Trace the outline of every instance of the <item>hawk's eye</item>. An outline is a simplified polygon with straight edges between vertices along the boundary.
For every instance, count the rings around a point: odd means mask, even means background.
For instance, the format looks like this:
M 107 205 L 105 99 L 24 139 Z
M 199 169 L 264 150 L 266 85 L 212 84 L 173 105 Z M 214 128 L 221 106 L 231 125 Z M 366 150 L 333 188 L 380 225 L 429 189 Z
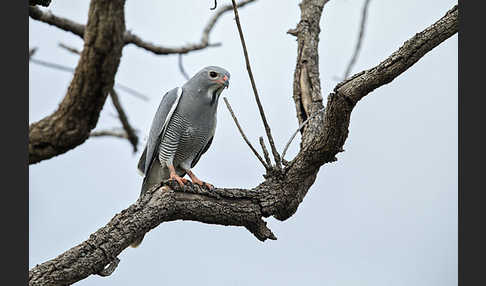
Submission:
M 209 74 L 209 75 L 211 78 L 215 78 L 219 75 L 214 71 L 210 71 Z

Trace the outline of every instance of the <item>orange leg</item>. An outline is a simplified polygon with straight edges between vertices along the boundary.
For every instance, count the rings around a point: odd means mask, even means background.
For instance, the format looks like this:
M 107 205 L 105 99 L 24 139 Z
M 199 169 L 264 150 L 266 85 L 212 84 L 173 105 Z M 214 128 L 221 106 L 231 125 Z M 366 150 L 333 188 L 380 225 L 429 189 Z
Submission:
M 194 173 L 190 170 L 187 170 L 187 173 L 190 177 L 193 183 L 197 184 L 201 186 L 206 185 L 209 189 L 213 189 L 214 187 L 214 186 L 208 183 L 202 181 L 196 177 Z
M 170 180 L 176 180 L 182 188 L 184 185 L 187 181 L 187 179 L 183 178 L 178 175 L 177 174 L 173 165 L 169 165 L 171 166 L 168 166 L 170 173 L 169 181 Z

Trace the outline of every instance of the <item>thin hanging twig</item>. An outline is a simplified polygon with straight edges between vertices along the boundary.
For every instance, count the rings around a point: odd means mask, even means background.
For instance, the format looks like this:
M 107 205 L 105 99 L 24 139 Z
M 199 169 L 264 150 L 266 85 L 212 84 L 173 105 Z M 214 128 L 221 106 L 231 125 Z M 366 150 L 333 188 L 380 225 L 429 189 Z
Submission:
M 233 111 L 229 102 L 226 97 L 222 97 L 225 102 L 226 106 L 228 109 L 240 133 L 244 140 L 265 168 L 267 170 L 269 170 L 270 166 L 265 163 L 265 162 L 252 145 L 247 138 L 242 129 Z
M 305 120 L 297 129 L 293 134 L 285 146 L 283 151 L 282 154 L 282 159 L 283 161 L 288 148 L 298 132 L 304 127 L 307 122 L 308 122 L 313 118 L 320 113 L 325 110 L 325 107 L 324 107 Z
M 182 54 L 179 54 L 178 57 L 178 63 L 179 69 L 181 73 L 186 80 L 189 80 L 189 76 L 186 72 L 183 65 L 182 58 Z
M 370 1 L 371 0 L 365 0 L 363 7 L 359 34 L 355 49 L 351 59 L 348 65 L 344 74 L 343 79 L 344 80 L 348 78 L 351 72 L 351 70 L 355 63 L 357 59 L 361 46 L 363 39 L 364 33 L 367 17 L 367 11 Z
M 210 10 L 213 10 L 217 8 L 217 0 L 214 0 L 214 7 L 210 8 Z
M 253 75 L 252 73 L 247 50 L 240 22 L 237 7 L 235 0 L 232 0 L 233 8 L 236 22 L 241 42 L 246 62 L 246 66 L 254 93 L 255 99 L 257 103 L 259 110 L 271 148 L 277 168 L 281 170 L 281 161 L 280 156 L 275 146 L 273 138 L 271 134 L 271 131 L 266 119 L 262 105 L 260 101 L 256 86 Z

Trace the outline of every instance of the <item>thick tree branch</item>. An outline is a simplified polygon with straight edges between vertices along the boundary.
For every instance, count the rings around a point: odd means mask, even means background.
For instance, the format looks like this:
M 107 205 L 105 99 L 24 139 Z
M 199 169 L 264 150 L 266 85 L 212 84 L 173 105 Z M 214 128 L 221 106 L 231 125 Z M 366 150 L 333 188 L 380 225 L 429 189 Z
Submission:
M 301 15 L 301 19 L 296 28 L 288 31 L 288 33 L 297 36 L 298 47 L 297 52 L 297 61 L 294 73 L 293 92 L 293 97 L 295 104 L 298 121 L 300 126 L 312 113 L 323 108 L 320 82 L 318 56 L 318 50 L 320 27 L 320 21 L 322 12 L 324 5 L 330 0 L 304 0 L 300 3 Z
M 232 9 L 232 5 L 226 5 L 221 7 L 220 7 L 210 19 L 203 30 L 200 42 L 177 47 L 169 47 L 153 44 L 142 39 L 129 31 L 124 32 L 123 40 L 125 45 L 132 44 L 158 55 L 183 54 L 203 49 L 209 47 L 214 47 L 222 45 L 219 43 L 209 44 L 209 38 L 210 34 L 217 21 L 219 20 L 221 16 Z M 65 18 L 59 17 L 52 14 L 44 12 L 37 7 L 29 6 L 29 14 L 31 18 L 57 27 L 63 30 L 68 31 L 83 38 L 84 34 L 85 26 Z M 257 0 L 244 0 L 237 4 L 238 7 L 242 7 Z
M 36 266 L 29 271 L 29 285 L 62 285 L 76 282 L 92 274 L 103 273 L 103 269 L 114 260 L 126 248 L 138 238 L 161 223 L 176 220 L 191 220 L 205 223 L 232 226 L 245 226 L 258 240 L 277 239 L 261 218 L 272 216 L 282 221 L 293 215 L 314 181 L 319 168 L 325 163 L 335 161 L 335 155 L 342 150 L 348 133 L 350 115 L 356 103 L 374 89 L 388 83 L 405 71 L 429 51 L 456 33 L 458 29 L 458 11 L 456 5 L 440 20 L 425 30 L 411 38 L 397 51 L 376 67 L 360 73 L 337 85 L 334 92 L 329 96 L 324 117 L 321 113 L 309 120 L 303 134 L 303 143 L 298 154 L 286 167 L 283 175 L 277 173 L 267 176 L 266 180 L 251 190 L 235 189 L 215 189 L 211 191 L 187 183 L 183 191 L 176 183 L 169 181 L 162 187 L 156 186 L 139 198 L 136 203 L 119 213 L 106 225 L 94 233 L 85 241 L 51 260 Z M 302 9 L 319 9 L 318 2 L 302 5 Z M 302 14 L 313 13 L 304 10 Z M 307 37 L 310 41 L 315 37 Z
M 84 38 L 84 47 L 72 80 L 66 95 L 55 112 L 41 120 L 30 125 L 29 130 L 29 165 L 63 153 L 81 144 L 88 138 L 91 131 L 96 125 L 101 109 L 105 102 L 106 97 L 113 86 L 115 74 L 118 68 L 123 44 L 123 36 L 125 27 L 124 16 L 124 0 L 110 1 L 92 0 L 90 6 L 87 26 Z

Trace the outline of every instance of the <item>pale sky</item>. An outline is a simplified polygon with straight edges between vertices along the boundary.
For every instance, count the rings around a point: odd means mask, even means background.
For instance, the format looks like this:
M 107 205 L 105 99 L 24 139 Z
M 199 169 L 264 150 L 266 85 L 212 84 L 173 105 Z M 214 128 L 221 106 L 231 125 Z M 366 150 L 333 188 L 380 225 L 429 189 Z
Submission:
M 353 113 L 344 152 L 337 155 L 338 161 L 322 167 L 315 182 L 294 216 L 283 222 L 270 218 L 266 220 L 279 240 L 261 242 L 245 229 L 184 221 L 164 223 L 147 234 L 141 246 L 136 249 L 128 248 L 119 255 L 122 262 L 110 277 L 91 276 L 75 285 L 361 285 L 448 286 L 457 285 L 457 156 L 457 97 L 457 33 L 423 57 L 420 61 L 388 85 L 379 88 L 359 102 Z M 136 167 L 142 148 L 134 155 L 128 141 L 114 138 L 93 138 L 67 153 L 29 167 L 29 268 L 53 258 L 84 240 L 138 198 L 141 182 Z M 241 9 L 240 16 L 257 85 L 277 146 L 281 150 L 297 126 L 292 94 L 292 81 L 296 58 L 296 40 L 285 32 L 297 24 L 300 14 L 297 1 L 260 0 Z M 399 48 L 404 42 L 442 17 L 457 1 L 396 1 L 372 0 L 362 49 L 352 74 L 373 67 Z M 150 102 L 142 101 L 120 90 L 119 95 L 130 121 L 144 139 L 161 98 L 165 92 L 185 82 L 177 67 L 177 56 L 157 56 L 134 46 L 125 46 L 115 80 L 150 97 Z M 218 22 L 211 35 L 211 42 L 222 42 L 222 46 L 184 55 L 185 68 L 191 75 L 206 65 L 219 65 L 231 72 L 231 85 L 223 93 L 230 101 L 249 139 L 256 145 L 264 132 L 251 89 L 233 15 L 229 12 Z M 209 10 L 213 1 L 126 1 L 126 27 L 147 41 L 173 46 L 199 41 L 202 29 L 213 12 Z M 212 145 L 193 171 L 201 178 L 219 187 L 252 188 L 262 181 L 263 168 L 241 138 L 224 104 L 220 101 L 216 134 Z M 363 0 L 332 0 L 325 6 L 321 23 L 319 55 L 324 100 L 341 77 L 351 56 L 357 37 Z M 65 94 L 72 75 L 30 63 L 29 68 L 29 121 L 34 122 L 53 112 Z M 39 47 L 34 58 L 75 67 L 78 57 L 56 46 L 60 42 L 82 49 L 82 41 L 79 37 L 31 19 L 29 23 L 29 47 Z M 86 22 L 89 1 L 52 1 L 49 8 L 53 13 L 82 23 Z M 96 130 L 120 126 L 109 98 L 103 108 Z M 300 139 L 297 135 L 285 158 L 292 159 L 297 152 Z M 218 1 L 221 6 L 231 1 Z

